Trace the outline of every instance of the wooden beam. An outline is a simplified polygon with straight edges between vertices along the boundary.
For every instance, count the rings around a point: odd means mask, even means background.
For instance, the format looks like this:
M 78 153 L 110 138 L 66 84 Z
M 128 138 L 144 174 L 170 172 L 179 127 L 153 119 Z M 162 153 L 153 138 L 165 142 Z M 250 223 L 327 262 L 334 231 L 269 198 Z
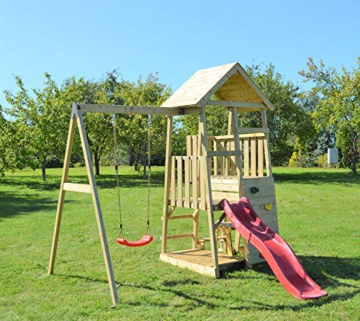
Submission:
M 168 220 L 170 216 L 175 209 L 174 204 L 173 205 L 173 209 L 169 212 L 168 204 L 170 188 L 171 181 L 175 180 L 174 173 L 172 176 L 172 158 L 171 154 L 172 146 L 173 119 L 172 116 L 167 116 L 167 127 L 166 146 L 165 167 L 164 190 L 163 200 L 162 231 L 161 254 L 166 253 L 167 249 Z M 172 187 L 171 193 L 175 193 L 175 189 Z
M 92 193 L 91 188 L 92 187 L 88 184 L 82 184 L 68 183 L 64 183 L 63 188 L 65 191 L 69 191 L 78 192 L 87 193 L 91 194 Z
M 191 233 L 185 233 L 185 234 L 169 235 L 168 234 L 167 239 L 173 239 L 184 238 L 193 237 L 193 234 Z
M 207 155 L 208 157 L 221 156 L 241 156 L 241 151 L 239 150 L 231 151 L 221 150 L 219 151 L 207 151 Z
M 114 274 L 112 266 L 111 258 L 106 235 L 105 226 L 102 213 L 95 177 L 93 170 L 90 152 L 84 123 L 81 110 L 78 110 L 77 117 L 77 122 L 84 158 L 85 163 L 93 202 L 98 228 L 99 235 L 101 243 L 105 264 L 108 279 L 113 305 L 119 302 L 116 286 Z
M 211 252 L 212 262 L 216 278 L 220 278 L 220 274 L 218 260 L 217 242 L 214 227 L 214 221 L 213 202 L 211 190 L 211 175 L 210 158 L 207 157 L 204 166 L 206 168 L 203 169 L 206 174 L 202 179 L 205 181 L 206 199 L 207 204 L 208 224 L 210 240 Z M 206 109 L 202 108 L 199 121 L 199 136 L 201 140 L 201 147 L 203 155 L 209 152 L 207 137 L 206 120 L 205 110 Z
M 266 108 L 265 104 L 261 103 L 242 102 L 228 101 L 218 101 L 208 100 L 205 105 L 215 106 L 234 107 L 238 108 L 239 109 L 255 109 L 257 110 Z
M 54 270 L 55 262 L 57 251 L 59 236 L 62 217 L 65 195 L 64 184 L 67 183 L 70 164 L 71 154 L 74 139 L 74 135 L 76 126 L 76 115 L 72 114 L 70 121 L 69 129 L 63 168 L 61 183 L 59 195 L 56 216 L 52 244 L 48 270 L 48 274 L 53 274 Z
M 133 106 L 111 105 L 107 105 L 85 104 L 77 104 L 78 108 L 82 110 L 82 112 L 98 113 L 127 114 L 155 114 L 173 116 L 189 114 L 198 114 L 201 112 L 201 108 L 195 107 L 166 107 L 144 106 Z

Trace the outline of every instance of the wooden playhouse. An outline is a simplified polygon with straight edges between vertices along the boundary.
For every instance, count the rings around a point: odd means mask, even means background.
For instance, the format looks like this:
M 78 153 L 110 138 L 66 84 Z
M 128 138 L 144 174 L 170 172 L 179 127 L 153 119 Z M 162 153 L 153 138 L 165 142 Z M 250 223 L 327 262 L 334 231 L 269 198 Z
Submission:
M 199 135 L 187 137 L 187 155 L 172 155 L 173 116 L 167 116 L 167 135 L 165 185 L 164 192 L 162 240 L 160 259 L 165 262 L 218 278 L 221 271 L 227 270 L 244 261 L 250 268 L 253 264 L 264 262 L 258 251 L 238 234 L 229 223 L 223 220 L 222 210 L 218 204 L 224 197 L 230 201 L 237 201 L 242 196 L 246 196 L 260 217 L 270 227 L 278 233 L 278 227 L 275 192 L 270 158 L 266 112 L 275 108 L 261 92 L 238 62 L 198 71 L 163 104 L 162 108 L 180 108 L 184 114 L 194 113 L 199 115 Z M 205 106 L 220 106 L 228 110 L 228 119 L 223 120 L 228 123 L 227 136 L 207 136 Z M 256 112 L 260 113 L 262 124 L 261 128 L 238 128 L 238 113 Z M 171 227 L 181 220 L 191 220 L 192 229 L 175 234 L 169 233 Z M 169 243 L 183 238 L 189 238 L 188 248 L 168 252 Z M 207 217 L 208 225 L 208 235 L 199 235 L 199 221 Z M 207 215 L 203 211 L 207 211 Z

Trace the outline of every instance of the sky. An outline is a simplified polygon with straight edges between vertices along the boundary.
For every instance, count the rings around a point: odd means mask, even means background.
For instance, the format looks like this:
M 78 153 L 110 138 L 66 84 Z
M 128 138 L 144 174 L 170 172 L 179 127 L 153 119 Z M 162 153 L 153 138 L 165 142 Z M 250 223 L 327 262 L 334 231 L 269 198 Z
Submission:
M 317 64 L 322 58 L 326 65 L 339 69 L 343 66 L 350 70 L 356 67 L 357 58 L 360 54 L 360 0 L 308 0 L 296 1 L 286 0 L 259 1 L 225 0 L 183 0 L 179 1 L 143 0 L 108 0 L 96 1 L 70 0 L 54 1 L 0 0 L 0 105 L 7 106 L 3 90 L 10 90 L 14 95 L 17 91 L 13 75 L 20 75 L 27 89 L 43 88 L 45 71 L 60 85 L 66 79 L 73 76 L 94 80 L 100 79 L 109 71 L 117 69 L 127 81 L 136 81 L 141 75 L 144 80 L 149 73 L 158 73 L 159 80 L 176 90 L 197 70 L 238 61 L 242 66 L 272 63 L 285 80 L 303 86 L 299 71 L 307 67 L 308 58 L 312 57 Z

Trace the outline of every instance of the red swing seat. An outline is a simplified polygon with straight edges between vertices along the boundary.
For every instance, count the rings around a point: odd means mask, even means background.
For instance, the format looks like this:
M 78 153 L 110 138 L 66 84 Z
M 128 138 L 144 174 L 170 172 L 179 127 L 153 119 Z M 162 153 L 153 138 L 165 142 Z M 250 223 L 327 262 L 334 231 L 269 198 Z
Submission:
M 117 243 L 118 243 L 124 246 L 133 247 L 137 247 L 146 245 L 152 242 L 153 240 L 153 236 L 149 235 L 146 234 L 140 239 L 136 241 L 129 241 L 124 238 L 117 238 Z

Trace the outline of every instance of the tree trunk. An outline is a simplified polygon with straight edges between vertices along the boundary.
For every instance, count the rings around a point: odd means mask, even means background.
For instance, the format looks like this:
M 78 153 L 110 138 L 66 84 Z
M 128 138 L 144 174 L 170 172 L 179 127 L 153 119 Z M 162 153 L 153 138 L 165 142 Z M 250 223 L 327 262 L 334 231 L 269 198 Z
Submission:
M 47 162 L 46 160 L 46 156 L 44 156 L 42 163 L 42 177 L 43 181 L 46 181 L 46 166 Z
M 95 171 L 96 175 L 100 175 L 100 156 L 96 153 L 94 153 L 94 157 Z
M 135 154 L 132 148 L 130 150 L 129 162 L 129 166 L 133 166 L 134 164 L 135 158 Z
M 352 153 L 352 155 L 350 163 L 350 168 L 354 175 L 355 174 L 356 174 L 357 169 L 356 167 L 358 159 L 357 151 L 355 150 L 353 150 Z
M 356 174 L 357 169 L 356 166 L 359 159 L 358 154 L 358 150 L 357 146 L 358 140 L 358 135 L 354 133 L 353 133 L 351 141 L 351 155 L 350 164 L 350 168 L 354 175 L 355 174 Z

